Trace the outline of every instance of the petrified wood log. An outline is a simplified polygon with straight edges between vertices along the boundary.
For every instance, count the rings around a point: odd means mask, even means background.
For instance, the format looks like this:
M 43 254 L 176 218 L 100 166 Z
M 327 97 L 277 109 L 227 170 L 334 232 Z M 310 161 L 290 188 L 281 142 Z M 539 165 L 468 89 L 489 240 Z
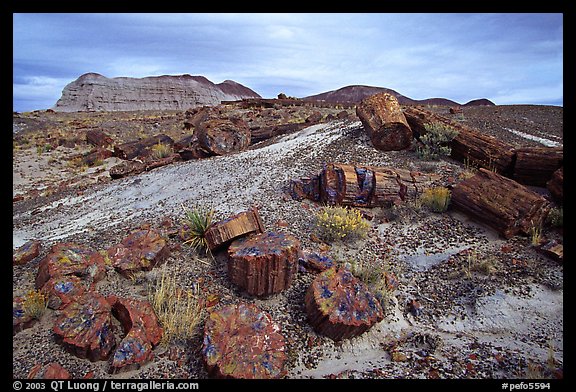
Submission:
M 159 134 L 154 136 L 143 139 L 142 140 L 129 142 L 114 146 L 114 151 L 113 156 L 123 159 L 128 160 L 138 157 L 144 157 L 150 155 L 150 147 L 151 147 L 159 143 L 171 146 L 174 144 L 174 140 L 168 136 L 163 134 Z
M 549 211 L 550 207 L 549 203 L 544 197 L 520 184 L 515 181 L 485 169 L 481 168 L 476 175 L 461 182 L 452 189 L 451 200 L 452 205 L 496 230 L 505 238 L 510 238 L 519 233 L 529 235 L 531 228 L 541 226 Z
M 514 166 L 513 179 L 522 184 L 545 187 L 547 182 L 552 178 L 553 173 L 563 165 L 563 147 L 529 147 L 525 148 L 520 148 L 515 150 L 516 156 L 516 161 Z
M 372 207 L 383 206 L 387 207 L 399 202 L 416 198 L 424 188 L 430 185 L 439 176 L 432 174 L 424 174 L 403 169 L 367 166 L 363 167 L 332 163 L 326 164 L 318 176 L 292 180 L 290 186 L 290 193 L 292 197 L 298 200 L 306 198 L 316 201 L 320 201 L 329 205 L 346 205 L 360 207 Z
M 250 129 L 245 121 L 239 118 L 209 118 L 196 125 L 195 132 L 198 138 L 199 146 L 204 150 L 212 155 L 224 155 L 244 150 L 250 145 L 251 137 Z
M 257 208 L 251 208 L 250 210 L 241 212 L 226 219 L 212 224 L 208 227 L 205 233 L 205 238 L 207 242 L 209 249 L 213 251 L 239 237 L 252 233 L 263 233 L 265 229 L 260 218 Z
M 549 191 L 554 198 L 559 204 L 563 204 L 563 166 L 553 173 L 552 178 L 547 182 L 546 186 Z
M 454 138 L 450 144 L 451 150 L 451 157 L 462 162 L 466 162 L 472 165 L 489 169 L 509 177 L 512 175 L 513 166 L 514 150 L 513 146 L 489 135 L 484 134 L 459 122 L 451 120 L 447 118 L 422 108 L 411 106 L 405 106 L 403 110 L 408 123 L 417 138 L 427 133 L 425 125 L 431 123 L 440 123 L 452 127 L 458 131 L 458 135 Z
M 211 312 L 205 325 L 202 352 L 204 361 L 210 377 L 221 378 L 246 379 L 277 379 L 282 377 L 286 374 L 285 365 L 286 360 L 285 345 L 285 340 L 281 333 L 280 328 L 272 319 L 270 315 L 251 304 L 240 303 L 236 305 L 228 305 L 216 311 Z
M 106 147 L 115 143 L 112 137 L 102 130 L 94 129 L 86 131 L 86 142 L 96 147 Z
M 110 168 L 109 173 L 111 178 L 114 179 L 122 178 L 131 175 L 135 175 L 144 172 L 146 169 L 146 164 L 138 161 L 124 161 Z
M 318 333 L 327 336 L 336 341 L 357 336 L 368 330 L 375 324 L 383 319 L 383 311 L 381 305 L 364 284 L 360 281 L 347 269 L 333 267 L 318 275 L 307 290 L 305 297 L 305 305 L 309 322 Z
M 230 244 L 228 251 L 228 271 L 231 281 L 252 295 L 263 296 L 278 293 L 289 287 L 296 275 L 298 263 L 298 254 L 300 250 L 300 242 L 294 237 L 288 234 L 273 232 L 267 232 L 247 237 L 241 238 Z
M 413 136 L 412 131 L 407 121 L 398 101 L 393 95 L 385 93 L 379 93 L 366 98 L 359 103 L 356 108 L 356 113 L 361 121 L 369 136 L 374 147 L 383 151 L 402 150 L 408 148 L 411 144 Z
M 298 131 L 310 125 L 310 124 L 304 122 L 302 123 L 292 123 L 284 124 L 262 127 L 254 128 L 250 128 L 251 134 L 251 139 L 250 143 L 254 144 L 278 135 L 281 135 Z

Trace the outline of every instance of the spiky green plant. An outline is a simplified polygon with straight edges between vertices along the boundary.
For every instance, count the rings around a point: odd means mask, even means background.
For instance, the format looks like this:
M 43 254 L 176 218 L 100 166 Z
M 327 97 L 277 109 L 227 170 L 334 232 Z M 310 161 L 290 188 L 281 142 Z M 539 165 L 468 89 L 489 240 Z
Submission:
M 196 250 L 202 250 L 208 253 L 209 249 L 205 234 L 209 226 L 211 225 L 214 214 L 214 209 L 203 206 L 195 206 L 189 209 L 183 207 L 185 212 L 184 223 L 184 235 L 185 239 L 184 244 L 188 244 Z

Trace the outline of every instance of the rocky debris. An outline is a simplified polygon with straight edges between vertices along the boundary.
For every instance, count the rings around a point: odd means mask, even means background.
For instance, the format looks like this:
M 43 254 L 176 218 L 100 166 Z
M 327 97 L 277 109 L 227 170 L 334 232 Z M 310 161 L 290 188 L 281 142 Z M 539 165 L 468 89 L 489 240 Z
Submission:
M 131 233 L 118 244 L 109 248 L 107 252 L 114 268 L 123 276 L 129 278 L 135 273 L 143 270 L 148 272 L 159 263 L 163 262 L 170 255 L 170 250 L 166 240 L 156 231 L 152 229 L 140 229 Z
M 87 358 L 92 361 L 106 360 L 112 352 L 116 343 L 113 330 L 111 307 L 104 296 L 94 292 L 90 292 L 78 298 L 63 309 L 55 323 L 53 329 L 57 342 L 61 344 L 74 355 L 80 358 Z
M 559 262 L 563 262 L 563 244 L 558 242 L 557 240 L 551 240 L 541 245 L 537 248 L 544 254 Z
M 88 290 L 84 285 L 82 280 L 78 277 L 73 275 L 66 275 L 64 276 L 56 276 L 49 279 L 43 286 L 42 291 L 47 297 L 47 306 L 52 309 L 62 309 L 82 295 Z
M 306 123 L 309 125 L 316 124 L 322 121 L 323 115 L 319 111 L 315 111 L 305 119 L 305 123 Z
M 205 325 L 202 351 L 203 359 L 210 377 L 221 378 L 246 379 L 275 379 L 282 378 L 286 373 L 285 364 L 287 360 L 285 349 L 285 341 L 278 324 L 276 324 L 268 313 L 261 310 L 253 304 L 240 303 L 236 305 L 229 305 L 210 313 Z
M 25 329 L 32 327 L 38 320 L 25 313 L 23 306 L 24 298 L 19 296 L 13 298 L 13 335 Z
M 109 169 L 110 178 L 117 179 L 138 174 L 144 172 L 146 169 L 146 164 L 142 162 L 138 161 L 124 161 L 114 166 Z
M 422 108 L 409 106 L 405 107 L 403 111 L 409 125 L 415 135 L 422 136 L 427 133 L 425 126 L 432 123 L 438 123 L 452 128 L 458 131 L 458 135 L 454 138 L 450 144 L 451 150 L 451 157 L 459 161 L 475 166 L 493 170 L 508 177 L 512 176 L 514 157 L 514 146 L 463 124 Z
M 112 307 L 112 313 L 121 323 L 125 336 L 119 344 L 112 357 L 110 372 L 115 373 L 140 368 L 141 366 L 154 358 L 153 348 L 159 344 L 162 338 L 163 330 L 150 303 L 143 300 L 119 298 L 115 296 L 111 296 L 106 299 Z
M 549 203 L 544 197 L 520 184 L 515 181 L 485 169 L 481 168 L 476 175 L 460 182 L 452 189 L 451 204 L 456 208 L 461 210 L 475 219 L 486 224 L 494 229 L 507 239 L 519 233 L 530 235 L 531 230 L 535 227 L 541 227 L 548 213 L 550 207 Z
M 86 139 L 87 143 L 92 145 L 96 147 L 101 147 L 105 148 L 114 144 L 114 140 L 109 134 L 102 130 L 98 129 L 92 129 L 86 131 Z
M 126 160 L 130 160 L 135 158 L 146 159 L 151 155 L 151 147 L 160 144 L 172 147 L 174 144 L 174 140 L 169 136 L 162 134 L 158 134 L 141 140 L 131 141 L 114 146 L 114 151 L 113 156 Z
M 207 105 L 217 105 L 226 100 L 238 100 L 244 98 L 259 98 L 260 96 L 249 88 L 229 80 L 216 84 L 202 76 L 180 75 L 169 75 L 138 78 L 121 77 L 111 78 L 95 73 L 87 73 L 65 86 L 62 95 L 53 109 L 58 112 L 95 111 L 169 110 L 185 110 L 192 107 Z
M 259 296 L 265 296 L 278 293 L 288 288 L 297 274 L 298 256 L 300 249 L 300 242 L 293 236 L 278 232 L 265 232 L 247 237 L 241 238 L 231 243 L 228 249 L 228 273 L 231 281 L 243 289 L 249 294 Z
M 379 93 L 364 99 L 356 106 L 356 113 L 368 134 L 374 147 L 382 151 L 396 151 L 408 148 L 412 142 L 412 131 L 397 100 L 393 95 L 385 93 Z
M 554 172 L 563 166 L 563 147 L 527 147 L 523 148 L 519 148 L 515 150 L 516 159 L 514 164 L 513 179 L 522 184 L 542 187 L 546 187 L 546 183 L 552 179 Z
M 261 219 L 257 208 L 253 208 L 236 214 L 224 220 L 212 223 L 207 229 L 204 235 L 210 250 L 213 251 L 218 249 L 236 239 L 249 234 L 256 233 L 263 233 L 265 229 Z
M 302 252 L 299 258 L 299 262 L 305 270 L 316 273 L 324 271 L 336 265 L 334 262 L 329 256 L 323 256 L 315 252 L 302 251 Z
M 254 144 L 271 138 L 275 136 L 287 134 L 297 132 L 311 125 L 303 121 L 303 123 L 291 123 L 268 126 L 260 127 L 261 126 L 251 127 L 250 126 L 251 136 L 250 144 Z
M 382 308 L 379 302 L 364 284 L 348 270 L 344 268 L 333 267 L 318 275 L 306 291 L 305 304 L 308 319 L 313 328 L 320 334 L 327 336 L 336 341 L 357 336 L 365 332 L 378 322 L 382 321 L 384 317 Z
M 305 198 L 331 205 L 345 205 L 359 207 L 387 207 L 407 200 L 411 200 L 417 197 L 425 187 L 429 186 L 440 176 L 432 174 L 425 174 L 404 169 L 367 166 L 363 167 L 341 164 L 330 163 L 325 165 L 318 176 L 292 180 L 289 192 L 294 199 L 299 200 Z
M 36 289 L 40 289 L 52 278 L 72 275 L 80 277 L 90 285 L 97 282 L 105 277 L 106 267 L 104 257 L 99 253 L 72 242 L 64 242 L 53 245 L 49 253 L 40 261 L 35 283 Z
M 13 254 L 13 265 L 21 265 L 25 264 L 34 259 L 39 255 L 41 248 L 41 241 L 37 240 L 30 240 L 16 250 Z
M 51 362 L 45 365 L 41 364 L 37 364 L 33 366 L 29 373 L 27 377 L 29 379 L 55 379 L 66 380 L 72 378 L 68 370 L 59 364 L 54 362 Z
M 82 156 L 82 160 L 86 165 L 90 166 L 94 166 L 98 161 L 102 161 L 113 156 L 113 152 L 105 148 L 99 147 L 93 149 L 87 153 Z
M 181 160 L 181 156 L 176 153 L 175 153 L 163 158 L 155 159 L 147 163 L 145 167 L 145 171 L 149 171 L 160 167 L 168 165 Z
M 559 204 L 563 204 L 563 166 L 553 173 L 551 179 L 546 183 L 546 187 L 550 192 L 553 197 Z

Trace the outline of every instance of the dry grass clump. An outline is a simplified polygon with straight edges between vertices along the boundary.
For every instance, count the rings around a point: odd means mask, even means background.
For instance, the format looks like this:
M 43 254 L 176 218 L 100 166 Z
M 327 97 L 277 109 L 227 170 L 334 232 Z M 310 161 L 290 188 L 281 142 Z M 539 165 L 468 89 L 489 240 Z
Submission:
M 315 216 L 315 226 L 319 236 L 323 240 L 329 243 L 333 242 L 337 240 L 346 241 L 363 238 L 367 235 L 370 225 L 368 221 L 363 218 L 359 210 L 338 206 L 330 206 L 322 208 Z
M 450 202 L 451 194 L 450 189 L 443 187 L 436 187 L 432 188 L 425 189 L 423 193 L 419 199 L 422 205 L 434 212 L 445 212 L 447 209 Z
M 35 319 L 40 319 L 46 310 L 48 302 L 45 295 L 39 291 L 34 290 L 30 290 L 23 299 L 22 306 L 25 315 L 29 316 Z
M 149 290 L 149 299 L 164 330 L 163 336 L 163 340 L 169 343 L 175 339 L 186 339 L 193 338 L 198 331 L 198 326 L 202 320 L 204 313 L 204 302 L 200 294 L 199 283 L 195 284 L 192 289 L 183 289 L 178 286 L 176 279 L 177 273 L 168 273 L 164 264 L 160 279 L 156 283 L 154 287 Z
M 170 145 L 159 142 L 157 144 L 151 147 L 152 152 L 151 154 L 154 159 L 160 159 L 165 158 L 169 156 L 173 153 L 173 149 Z

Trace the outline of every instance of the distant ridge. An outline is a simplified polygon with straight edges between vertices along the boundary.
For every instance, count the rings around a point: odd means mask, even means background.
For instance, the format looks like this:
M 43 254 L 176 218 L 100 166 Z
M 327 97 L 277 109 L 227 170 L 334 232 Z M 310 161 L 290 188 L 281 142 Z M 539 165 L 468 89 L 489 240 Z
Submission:
M 222 101 L 239 100 L 245 98 L 261 98 L 259 94 L 245 86 L 230 80 L 215 84 L 203 76 L 179 75 L 168 75 L 139 78 L 122 77 L 108 78 L 97 73 L 86 73 L 67 85 L 63 90 L 61 97 L 52 109 L 62 112 L 89 111 L 122 111 L 145 110 L 185 110 L 193 107 L 207 105 L 211 106 L 218 105 Z
M 352 85 L 338 89 L 310 96 L 304 97 L 303 100 L 316 100 L 335 103 L 358 103 L 365 98 L 378 93 L 388 93 L 396 97 L 399 103 L 405 105 L 431 105 L 454 106 L 495 105 L 487 99 L 479 99 L 473 100 L 463 105 L 452 100 L 444 98 L 430 98 L 422 100 L 415 100 L 401 94 L 394 90 L 382 87 L 378 87 L 361 85 Z

